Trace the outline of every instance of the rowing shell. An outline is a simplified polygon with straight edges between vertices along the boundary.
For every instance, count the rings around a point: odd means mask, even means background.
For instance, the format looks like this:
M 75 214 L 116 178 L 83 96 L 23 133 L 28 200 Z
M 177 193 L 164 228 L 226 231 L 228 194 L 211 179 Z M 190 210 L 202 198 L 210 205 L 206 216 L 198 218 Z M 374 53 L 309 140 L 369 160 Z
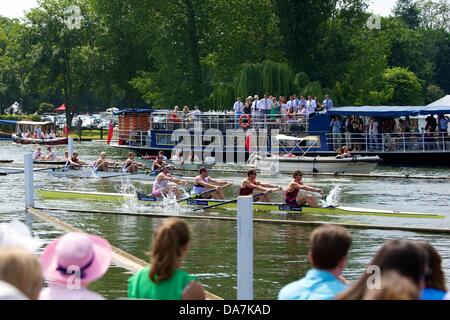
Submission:
M 253 202 L 253 208 L 257 211 L 268 211 L 288 213 L 318 214 L 339 215 L 361 215 L 380 216 L 399 217 L 422 218 L 444 218 L 443 215 L 432 213 L 425 213 L 405 212 L 384 210 L 361 208 L 348 207 L 344 206 L 314 208 L 306 206 L 301 207 L 291 206 L 281 203 L 275 203 Z M 135 194 L 106 193 L 90 192 L 70 191 L 56 190 L 38 189 L 39 196 L 43 199 L 63 200 L 70 199 L 86 199 L 102 201 L 120 201 L 137 199 Z M 200 199 L 189 199 L 179 203 L 182 205 L 197 206 L 210 206 L 228 201 L 211 199 L 206 200 Z M 150 203 L 159 203 L 158 199 L 150 196 L 144 197 L 140 196 L 138 201 Z M 229 203 L 217 208 L 237 210 L 237 203 Z

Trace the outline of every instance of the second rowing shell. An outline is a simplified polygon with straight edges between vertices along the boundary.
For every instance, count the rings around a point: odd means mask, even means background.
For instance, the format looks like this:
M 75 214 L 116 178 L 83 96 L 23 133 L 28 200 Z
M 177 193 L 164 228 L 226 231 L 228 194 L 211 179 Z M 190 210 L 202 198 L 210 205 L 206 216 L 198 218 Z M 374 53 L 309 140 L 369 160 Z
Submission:
M 315 208 L 307 206 L 300 207 L 290 206 L 283 203 L 276 203 L 254 202 L 252 207 L 257 211 L 267 211 L 288 213 L 317 214 L 340 215 L 357 215 L 380 216 L 398 217 L 421 218 L 444 218 L 444 215 L 433 213 L 422 213 L 395 211 L 374 209 L 347 207 L 348 206 L 323 207 Z M 38 189 L 38 195 L 43 199 L 63 200 L 72 199 L 86 199 L 104 201 L 122 201 L 135 199 L 142 202 L 151 203 L 160 203 L 159 201 L 151 197 L 147 199 L 137 199 L 136 194 L 105 193 L 57 190 Z M 191 199 L 180 202 L 181 205 L 187 205 L 201 207 L 216 205 L 229 201 L 227 200 L 205 199 Z M 225 204 L 216 208 L 237 210 L 237 202 Z

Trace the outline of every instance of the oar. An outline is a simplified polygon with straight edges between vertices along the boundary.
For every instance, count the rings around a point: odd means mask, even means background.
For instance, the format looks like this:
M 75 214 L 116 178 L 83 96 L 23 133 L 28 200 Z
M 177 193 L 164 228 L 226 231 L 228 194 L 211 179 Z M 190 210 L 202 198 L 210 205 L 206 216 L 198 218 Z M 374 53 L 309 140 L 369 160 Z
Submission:
M 218 187 L 210 189 L 198 194 L 194 194 L 188 197 L 178 200 L 177 199 L 177 203 L 178 203 L 192 199 L 196 199 L 214 192 L 218 190 L 220 187 Z M 229 183 L 221 187 L 222 188 L 225 188 L 230 186 L 234 184 L 231 183 Z
M 216 207 L 233 203 L 236 203 L 238 200 L 238 198 L 232 200 L 209 206 L 198 208 L 197 208 L 192 211 L 196 212 L 195 211 L 205 210 Z M 257 198 L 264 195 L 270 191 L 266 191 L 268 192 L 261 193 L 253 196 L 253 199 Z

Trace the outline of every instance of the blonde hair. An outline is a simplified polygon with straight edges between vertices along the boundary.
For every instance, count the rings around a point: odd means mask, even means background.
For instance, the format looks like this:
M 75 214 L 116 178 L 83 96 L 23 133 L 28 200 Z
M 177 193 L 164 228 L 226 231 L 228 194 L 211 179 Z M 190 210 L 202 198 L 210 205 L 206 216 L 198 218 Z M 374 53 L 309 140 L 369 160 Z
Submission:
M 182 220 L 175 218 L 165 219 L 161 226 L 158 229 L 154 237 L 153 245 L 151 255 L 151 261 L 150 278 L 154 283 L 158 283 L 168 279 L 171 277 L 177 268 L 182 257 L 185 246 L 190 242 L 190 233 L 187 224 Z
M 40 264 L 36 257 L 30 252 L 21 248 L 8 248 L 0 250 L 0 280 L 9 283 L 30 299 L 37 300 L 43 285 L 43 278 Z
M 361 300 L 419 300 L 420 296 L 420 293 L 418 288 L 412 281 L 407 278 L 402 276 L 398 273 L 394 271 L 389 271 L 384 274 L 381 278 L 381 287 L 374 289 L 367 289 Z

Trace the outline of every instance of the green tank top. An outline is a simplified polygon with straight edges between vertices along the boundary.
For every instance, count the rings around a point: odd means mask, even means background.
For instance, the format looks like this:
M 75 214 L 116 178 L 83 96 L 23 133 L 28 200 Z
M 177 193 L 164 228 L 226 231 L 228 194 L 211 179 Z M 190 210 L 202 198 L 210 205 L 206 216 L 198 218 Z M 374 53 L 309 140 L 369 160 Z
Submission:
M 181 300 L 183 291 L 189 283 L 196 280 L 195 277 L 180 269 L 176 269 L 171 278 L 156 284 L 150 279 L 150 267 L 145 267 L 131 277 L 128 282 L 128 298 L 162 300 Z

